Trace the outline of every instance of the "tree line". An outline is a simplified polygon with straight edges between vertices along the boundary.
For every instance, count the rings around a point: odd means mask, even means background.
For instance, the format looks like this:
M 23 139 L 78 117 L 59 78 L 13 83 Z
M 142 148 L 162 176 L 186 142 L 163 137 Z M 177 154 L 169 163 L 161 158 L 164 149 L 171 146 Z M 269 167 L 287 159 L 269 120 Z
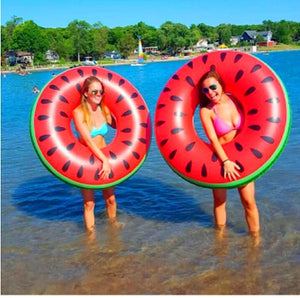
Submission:
M 185 48 L 192 47 L 196 42 L 202 38 L 207 38 L 211 44 L 217 42 L 229 45 L 231 36 L 240 36 L 245 30 L 266 31 L 272 31 L 274 41 L 285 44 L 300 43 L 300 23 L 283 20 L 279 22 L 273 22 L 269 20 L 265 20 L 261 25 L 243 25 L 221 24 L 216 27 L 210 26 L 200 22 L 198 25 L 193 24 L 189 27 L 179 23 L 175 23 L 168 21 L 163 24 L 158 28 L 148 25 L 143 22 L 133 25 L 122 27 L 109 28 L 100 22 L 96 23 L 92 25 L 83 20 L 75 20 L 69 23 L 66 28 L 45 28 L 38 25 L 32 20 L 23 21 L 23 18 L 14 16 L 5 26 L 1 26 L 1 44 L 2 42 L 1 52 L 2 58 L 8 50 L 33 52 L 35 64 L 41 64 L 46 62 L 45 51 L 52 50 L 58 53 L 61 63 L 68 61 L 79 61 L 86 56 L 91 56 L 96 60 L 101 59 L 107 51 L 115 51 L 126 58 L 136 49 L 137 45 L 138 36 L 142 37 L 143 46 L 157 46 L 159 51 L 163 51 L 172 54 L 180 53 Z

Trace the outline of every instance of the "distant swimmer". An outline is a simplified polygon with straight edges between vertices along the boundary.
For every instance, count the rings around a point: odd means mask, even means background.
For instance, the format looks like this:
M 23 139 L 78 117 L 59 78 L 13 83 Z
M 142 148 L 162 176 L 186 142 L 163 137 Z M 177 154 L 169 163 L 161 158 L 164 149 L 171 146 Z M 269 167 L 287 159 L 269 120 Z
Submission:
M 35 86 L 32 91 L 32 93 L 37 94 L 40 92 L 40 91 L 37 86 Z

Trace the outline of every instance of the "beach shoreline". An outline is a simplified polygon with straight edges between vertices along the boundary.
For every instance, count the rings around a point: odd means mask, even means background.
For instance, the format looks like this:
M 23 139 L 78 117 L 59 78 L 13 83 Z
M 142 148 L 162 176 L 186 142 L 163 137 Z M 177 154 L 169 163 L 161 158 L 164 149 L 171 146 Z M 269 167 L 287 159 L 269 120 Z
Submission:
M 50 66 L 31 66 L 21 70 L 15 67 L 12 69 L 5 70 L 1 69 L 1 74 L 13 74 L 13 73 L 21 75 L 24 73 L 23 75 L 29 74 L 32 72 L 48 71 L 65 70 L 75 67 L 79 67 L 84 66 L 82 62 L 78 64 L 74 62 L 74 65 L 56 65 L 54 64 Z M 167 58 L 163 58 L 155 56 L 150 56 L 143 64 L 169 62 L 186 60 L 187 61 L 192 59 L 204 53 L 196 53 L 198 54 L 187 56 L 182 57 L 176 56 L 171 56 Z M 115 66 L 130 65 L 136 63 L 136 59 L 131 58 L 129 59 L 118 59 L 113 62 L 115 63 L 101 63 L 90 66 L 101 67 Z M 269 50 L 262 49 L 264 50 L 250 51 L 243 51 L 239 48 L 238 51 L 247 53 L 252 54 L 268 54 L 272 52 L 299 51 L 300 49 L 291 49 Z M 227 50 L 238 50 L 235 48 L 228 48 Z

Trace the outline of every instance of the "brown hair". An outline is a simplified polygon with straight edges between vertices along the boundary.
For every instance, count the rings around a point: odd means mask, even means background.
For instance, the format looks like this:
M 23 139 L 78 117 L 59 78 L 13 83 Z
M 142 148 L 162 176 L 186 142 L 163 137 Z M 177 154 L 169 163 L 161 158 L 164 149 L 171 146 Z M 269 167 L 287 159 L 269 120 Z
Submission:
M 211 78 L 211 77 L 216 79 L 218 81 L 222 88 L 225 93 L 225 84 L 221 77 L 220 76 L 215 70 L 213 70 L 206 72 L 200 79 L 199 84 L 198 82 L 199 94 L 200 107 L 206 107 L 210 102 L 206 95 L 202 92 L 202 89 L 203 83 L 206 79 Z
M 84 120 L 87 124 L 90 129 L 92 127 L 92 123 L 90 111 L 87 106 L 88 104 L 87 99 L 85 95 L 86 92 L 88 92 L 89 86 L 94 82 L 99 82 L 102 86 L 102 87 L 104 91 L 104 86 L 100 79 L 94 76 L 89 76 L 91 77 L 86 78 L 83 84 L 81 91 L 81 108 L 83 112 L 84 116 Z M 100 106 L 103 112 L 105 106 L 102 99 Z M 104 116 L 107 122 L 106 116 L 106 113 L 104 113 Z

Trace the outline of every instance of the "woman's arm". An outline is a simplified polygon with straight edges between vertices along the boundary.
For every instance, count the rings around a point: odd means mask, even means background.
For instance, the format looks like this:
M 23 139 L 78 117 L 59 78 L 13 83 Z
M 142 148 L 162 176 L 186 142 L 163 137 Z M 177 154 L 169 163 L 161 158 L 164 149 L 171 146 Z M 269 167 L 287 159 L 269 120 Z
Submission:
M 90 132 L 88 127 L 84 120 L 83 114 L 81 110 L 77 108 L 73 111 L 73 115 L 74 123 L 76 129 L 80 134 L 84 142 L 95 155 L 95 156 L 103 162 L 102 170 L 100 172 L 100 176 L 104 178 L 108 178 L 109 175 L 111 170 L 110 167 L 108 160 L 102 151 L 98 147 L 92 139 L 91 135 L 90 137 Z
M 240 176 L 236 169 L 239 169 L 239 166 L 235 163 L 230 160 L 227 155 L 223 147 L 219 141 L 218 137 L 215 130 L 211 116 L 210 110 L 206 108 L 201 108 L 200 111 L 200 118 L 206 135 L 219 158 L 221 160 L 224 171 L 224 178 L 228 177 L 230 180 L 235 179 Z

